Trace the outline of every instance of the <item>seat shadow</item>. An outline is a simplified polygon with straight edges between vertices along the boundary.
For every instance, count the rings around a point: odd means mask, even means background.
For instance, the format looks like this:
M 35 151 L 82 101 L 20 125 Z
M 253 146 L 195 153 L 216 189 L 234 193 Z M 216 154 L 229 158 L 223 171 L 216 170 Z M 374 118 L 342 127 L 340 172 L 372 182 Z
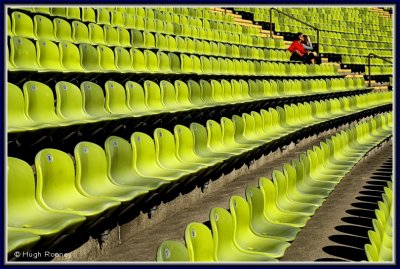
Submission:
M 339 258 L 346 259 L 352 261 L 359 261 L 366 260 L 367 258 L 364 250 L 362 250 L 355 248 L 343 246 L 328 246 L 323 248 L 323 251 L 328 254 Z
M 381 181 L 376 180 L 372 181 L 367 181 L 366 183 L 370 185 L 379 186 L 385 187 L 387 186 L 387 182 L 385 181 Z
M 376 203 L 381 200 L 381 197 L 373 196 L 357 196 L 356 199 L 357 200 L 365 202 Z
M 375 212 L 370 210 L 352 209 L 348 209 L 350 210 L 346 210 L 346 214 L 347 213 L 354 216 L 359 217 L 369 218 L 372 219 L 376 218 Z
M 357 203 L 352 203 L 351 206 L 353 206 L 355 208 L 366 210 L 372 210 L 372 211 L 378 208 L 378 207 L 377 203 L 360 202 L 355 202 Z
M 371 229 L 362 226 L 350 225 L 339 225 L 341 226 L 336 226 L 335 229 L 336 230 L 340 232 L 355 236 L 368 238 L 368 231 Z
M 364 249 L 364 245 L 369 243 L 369 239 L 367 238 L 349 235 L 333 235 L 329 237 L 330 240 L 336 243 L 346 246 L 353 247 L 359 249 Z
M 361 226 L 372 229 L 373 228 L 372 223 L 372 219 L 359 217 L 343 217 L 341 220 L 346 223 L 356 225 Z
M 350 262 L 347 260 L 335 258 L 321 258 L 314 261 L 319 262 L 335 262 L 333 261 L 340 262 Z
M 391 177 L 390 176 L 374 175 L 375 176 L 371 176 L 370 179 L 378 180 L 387 181 L 391 181 Z
M 383 192 L 373 191 L 360 191 L 359 193 L 364 195 L 369 196 L 381 197 Z

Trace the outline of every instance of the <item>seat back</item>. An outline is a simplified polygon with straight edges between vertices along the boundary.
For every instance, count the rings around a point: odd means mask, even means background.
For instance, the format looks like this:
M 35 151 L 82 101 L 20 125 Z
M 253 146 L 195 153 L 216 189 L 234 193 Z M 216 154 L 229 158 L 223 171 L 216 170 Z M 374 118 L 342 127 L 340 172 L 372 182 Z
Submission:
M 170 262 L 189 261 L 189 258 L 188 251 L 184 245 L 180 242 L 176 241 L 168 240 L 167 241 L 163 241 L 160 245 L 157 250 L 157 255 L 156 260 L 159 262 Z
M 203 224 L 194 222 L 187 224 L 185 231 L 185 240 L 187 248 L 190 261 L 214 261 L 213 252 L 213 240 L 211 232 L 209 228 Z
M 113 114 L 123 114 L 127 115 L 131 112 L 130 111 L 126 104 L 127 103 L 125 89 L 122 85 L 117 82 L 113 81 L 107 81 L 105 84 L 105 98 L 106 96 L 105 106 L 108 111 Z
M 64 41 L 59 43 L 60 63 L 64 70 L 71 71 L 83 71 L 83 67 L 81 65 L 81 57 L 79 49 L 74 44 L 69 42 Z
M 105 99 L 104 95 L 103 90 L 100 86 L 92 82 L 86 81 L 85 81 L 81 83 L 80 88 L 82 93 L 83 99 L 84 110 L 90 115 L 95 116 L 99 116 L 101 117 L 110 115 L 110 114 L 105 108 Z
M 61 81 L 56 84 L 55 88 L 57 101 L 56 104 L 56 110 L 58 115 L 64 119 L 83 120 L 89 117 L 89 115 L 85 113 L 84 109 L 83 104 L 82 94 L 79 88 L 75 85 L 71 83 L 65 81 Z
M 10 38 L 10 60 L 11 64 L 17 69 L 30 70 L 38 70 L 39 68 L 37 61 L 37 57 L 35 45 L 28 39 L 19 36 L 15 36 Z

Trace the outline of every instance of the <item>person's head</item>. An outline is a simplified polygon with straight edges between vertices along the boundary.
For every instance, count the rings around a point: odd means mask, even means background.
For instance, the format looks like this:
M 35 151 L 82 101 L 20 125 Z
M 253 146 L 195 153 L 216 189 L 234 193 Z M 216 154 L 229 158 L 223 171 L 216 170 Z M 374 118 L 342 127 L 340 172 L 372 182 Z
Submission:
M 298 32 L 295 36 L 295 41 L 303 41 L 304 39 L 303 34 L 299 32 L 299 34 Z
M 305 35 L 303 35 L 303 41 L 302 39 L 303 43 L 309 44 L 310 42 L 311 44 L 309 36 Z

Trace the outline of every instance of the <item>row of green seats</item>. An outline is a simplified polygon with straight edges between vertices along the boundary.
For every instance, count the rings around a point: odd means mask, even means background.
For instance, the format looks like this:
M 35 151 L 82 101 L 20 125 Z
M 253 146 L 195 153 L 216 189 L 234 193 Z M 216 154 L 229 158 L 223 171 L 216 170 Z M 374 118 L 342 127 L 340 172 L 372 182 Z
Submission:
M 369 49 L 351 47 L 351 48 L 340 46 L 330 45 L 326 45 L 320 44 L 319 51 L 321 53 L 331 53 L 347 55 L 362 56 L 367 56 L 371 53 L 372 53 L 385 57 L 392 57 L 393 54 L 392 49 L 375 49 L 367 48 Z
M 111 48 L 105 45 L 93 46 L 89 44 L 80 44 L 79 49 L 74 44 L 67 42 L 60 42 L 57 46 L 53 41 L 38 40 L 35 45 L 28 39 L 20 37 L 12 37 L 10 43 L 11 51 L 9 56 L 8 67 L 10 71 L 22 70 L 27 71 L 54 72 L 107 72 L 130 73 L 189 74 L 197 74 L 264 76 L 342 76 L 337 73 L 338 66 L 331 64 L 316 65 L 287 63 L 266 61 L 246 60 L 239 58 L 233 58 L 200 56 L 160 51 L 156 53 L 150 50 L 140 50 L 135 48 L 127 49 L 120 47 Z
M 347 33 L 329 32 L 325 31 L 321 31 L 320 34 L 321 37 L 325 37 L 333 39 L 343 39 L 344 41 L 349 40 L 363 41 L 370 42 L 384 42 L 392 44 L 392 37 L 381 37 L 373 35 L 369 36 L 357 34 Z
M 368 65 L 368 57 L 362 56 L 356 56 L 342 55 L 342 63 L 345 64 L 359 64 Z M 371 63 L 371 65 L 391 65 L 391 64 L 383 60 L 383 59 L 371 57 L 370 61 Z M 389 59 L 387 60 L 391 60 L 393 59 Z
M 257 100 L 296 96 L 300 95 L 304 96 L 323 93 L 358 90 L 365 89 L 365 82 L 363 78 L 344 78 L 346 79 L 308 80 L 234 80 L 190 80 L 186 82 L 179 80 L 171 82 L 163 80 L 158 84 L 147 79 L 142 85 L 132 81 L 127 81 L 124 86 L 114 81 L 106 81 L 104 89 L 95 83 L 87 81 L 78 86 L 65 81 L 58 82 L 55 86 L 56 101 L 51 88 L 43 83 L 32 81 L 24 83 L 22 92 L 15 84 L 7 83 L 8 109 L 8 132 L 19 132 L 55 126 L 87 123 L 124 117 L 137 117 L 162 113 L 172 113 L 181 111 L 201 109 L 207 107 L 237 103 L 252 102 Z
M 368 48 L 375 49 L 373 48 L 380 49 L 391 49 L 393 44 L 389 43 L 376 42 L 366 41 L 361 41 L 347 40 L 323 37 L 319 39 L 321 44 L 332 45 L 358 48 Z
M 246 196 L 247 200 L 239 196 L 232 196 L 229 205 L 230 212 L 222 208 L 213 208 L 210 213 L 210 220 L 211 230 L 204 224 L 193 222 L 186 226 L 184 239 L 187 247 L 180 242 L 171 240 L 165 241 L 158 247 L 156 261 L 190 261 L 194 262 L 215 261 L 274 261 L 283 256 L 285 251 L 298 234 L 340 181 L 368 152 L 392 134 L 391 123 L 392 113 L 384 113 L 377 116 L 331 137 L 301 155 L 290 163 L 284 164 L 281 170 L 273 170 L 272 179 L 264 178 L 259 179 L 259 187 L 250 186 L 246 188 Z
M 389 66 L 371 66 L 371 67 L 369 70 L 369 67 L 367 65 L 365 68 L 365 74 L 368 75 L 370 70 L 370 74 L 373 75 L 393 75 L 393 66 L 391 65 Z
M 389 180 L 386 187 L 384 187 L 384 192 L 382 195 L 382 201 L 378 201 L 378 206 L 379 208 L 375 210 L 375 214 L 376 218 L 372 220 L 373 230 L 369 230 L 368 233 L 369 243 L 364 246 L 368 261 L 371 262 L 393 262 L 393 194 L 393 183 Z
M 85 221 L 85 217 L 95 219 L 109 209 L 118 207 L 121 202 L 130 200 L 160 186 L 182 178 L 184 174 L 196 172 L 206 167 L 222 162 L 226 159 L 248 151 L 273 139 L 303 128 L 305 122 L 309 125 L 331 119 L 332 117 L 357 112 L 388 100 L 388 95 L 379 93 L 346 98 L 334 99 L 281 107 L 248 114 L 221 119 L 221 125 L 210 119 L 205 126 L 193 122 L 189 128 L 179 125 L 174 128 L 174 135 L 163 129 L 155 129 L 154 140 L 147 134 L 136 132 L 131 137 L 132 146 L 122 138 L 110 137 L 106 140 L 106 154 L 100 146 L 87 142 L 79 143 L 75 149 L 76 173 L 72 158 L 66 153 L 53 149 L 43 149 L 36 155 L 35 162 L 37 174 L 35 181 L 32 169 L 24 161 L 9 157 L 8 168 L 8 227 L 17 231 L 33 233 L 47 239 L 68 229 L 74 229 Z M 227 145 L 235 147 L 235 151 L 226 152 Z M 254 138 L 261 135 L 265 138 L 262 140 Z M 57 185 L 50 183 L 57 181 Z M 28 243 L 33 238 L 29 237 Z

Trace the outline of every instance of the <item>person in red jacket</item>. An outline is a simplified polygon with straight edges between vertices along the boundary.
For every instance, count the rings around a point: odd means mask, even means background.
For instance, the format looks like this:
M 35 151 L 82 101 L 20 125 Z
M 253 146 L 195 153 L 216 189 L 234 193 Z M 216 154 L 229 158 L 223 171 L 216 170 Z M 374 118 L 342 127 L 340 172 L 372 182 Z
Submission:
M 310 64 L 314 64 L 315 62 L 315 55 L 310 51 L 306 51 L 302 43 L 304 42 L 304 38 L 302 33 L 297 33 L 295 37 L 295 39 L 288 49 L 292 54 L 291 58 L 289 59 L 292 61 L 302 61 L 305 63 Z

